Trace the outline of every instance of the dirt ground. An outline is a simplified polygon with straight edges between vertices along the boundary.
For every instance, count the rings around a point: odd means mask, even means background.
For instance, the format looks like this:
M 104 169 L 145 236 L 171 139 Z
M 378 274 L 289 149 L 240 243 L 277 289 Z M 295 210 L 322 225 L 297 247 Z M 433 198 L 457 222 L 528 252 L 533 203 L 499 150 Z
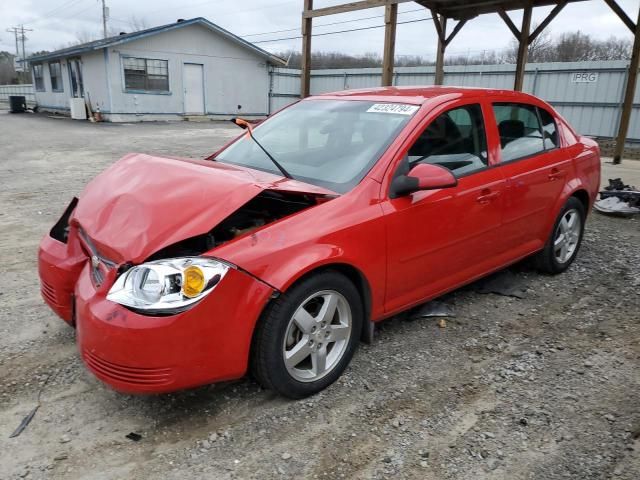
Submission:
M 576 479 L 640 479 L 640 221 L 591 215 L 579 258 L 567 273 L 554 277 L 540 275 L 521 264 L 509 269 L 526 288 L 523 299 L 478 292 L 474 285 L 448 295 L 442 300 L 456 313 L 441 329 L 435 319 L 392 319 L 380 325 L 373 345 L 361 345 L 345 375 L 326 391 L 303 401 L 289 401 L 261 389 L 250 379 L 163 396 L 147 397 L 122 395 L 107 388 L 85 370 L 76 350 L 74 331 L 55 316 L 40 299 L 35 253 L 39 242 L 72 198 L 90 178 L 128 151 L 202 157 L 239 132 L 234 127 L 216 123 L 97 125 L 31 115 L 0 114 L 0 478 L 40 479 L 251 479 L 309 478 L 330 479 Z M 48 378 L 41 395 L 41 406 L 30 425 L 17 438 L 7 438 L 37 402 L 38 392 Z M 132 431 L 143 437 L 136 442 L 124 437 Z

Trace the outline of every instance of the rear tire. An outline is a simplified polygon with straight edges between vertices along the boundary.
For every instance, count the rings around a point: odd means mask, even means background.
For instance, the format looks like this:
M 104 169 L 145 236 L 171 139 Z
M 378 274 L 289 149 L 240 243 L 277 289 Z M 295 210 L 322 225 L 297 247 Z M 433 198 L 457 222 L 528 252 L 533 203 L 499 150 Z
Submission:
M 358 345 L 364 316 L 361 298 L 355 286 L 343 274 L 328 270 L 306 278 L 272 301 L 263 314 L 257 326 L 252 345 L 251 370 L 257 381 L 265 388 L 273 390 L 284 396 L 295 399 L 303 398 L 318 392 L 337 380 L 349 363 Z
M 584 227 L 586 215 L 584 207 L 581 201 L 574 197 L 570 197 L 561 210 L 554 224 L 553 228 L 545 246 L 535 257 L 536 266 L 540 271 L 551 274 L 557 274 L 563 272 L 572 264 L 576 257 L 580 247 L 584 231 Z

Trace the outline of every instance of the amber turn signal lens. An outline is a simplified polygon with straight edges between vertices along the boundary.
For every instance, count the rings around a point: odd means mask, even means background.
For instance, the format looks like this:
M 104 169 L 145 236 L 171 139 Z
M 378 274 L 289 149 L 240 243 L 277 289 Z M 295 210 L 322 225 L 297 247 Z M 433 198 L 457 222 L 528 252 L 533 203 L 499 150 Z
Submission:
M 183 284 L 182 289 L 183 293 L 186 297 L 191 298 L 198 296 L 205 288 L 205 276 L 203 271 L 198 267 L 193 265 L 186 268 L 183 272 Z

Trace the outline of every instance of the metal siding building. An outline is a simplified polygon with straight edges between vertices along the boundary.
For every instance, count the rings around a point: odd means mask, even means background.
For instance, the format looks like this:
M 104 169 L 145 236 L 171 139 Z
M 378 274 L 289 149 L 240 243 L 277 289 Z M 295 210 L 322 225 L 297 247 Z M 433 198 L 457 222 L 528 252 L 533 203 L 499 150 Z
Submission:
M 93 111 L 100 110 L 107 121 L 170 120 L 195 115 L 223 118 L 235 115 L 254 117 L 264 116 L 269 113 L 269 70 L 272 65 L 283 64 L 282 60 L 239 38 L 202 18 L 198 18 L 110 38 L 31 58 L 31 65 L 42 65 L 42 77 L 41 88 L 36 88 L 35 99 L 41 109 L 68 111 L 71 97 L 83 97 Z M 58 62 L 62 67 L 62 91 L 53 91 L 49 65 Z M 71 71 L 79 68 L 80 74 Z
M 580 133 L 601 137 L 614 137 L 617 132 L 626 81 L 628 74 L 628 61 L 590 61 L 580 62 L 527 64 L 523 91 L 534 94 L 553 105 Z M 445 66 L 444 85 L 467 86 L 512 90 L 515 72 L 515 65 L 499 65 L 485 65 Z M 348 89 L 379 87 L 383 70 L 379 68 L 360 68 L 356 69 L 335 69 L 315 70 L 311 71 L 311 95 Z M 299 70 L 284 69 L 274 69 L 272 83 L 272 104 L 281 107 L 299 97 Z M 435 67 L 395 67 L 392 84 L 400 86 L 419 85 L 433 85 L 435 77 Z M 640 89 L 637 90 L 628 136 L 629 140 L 640 141 Z

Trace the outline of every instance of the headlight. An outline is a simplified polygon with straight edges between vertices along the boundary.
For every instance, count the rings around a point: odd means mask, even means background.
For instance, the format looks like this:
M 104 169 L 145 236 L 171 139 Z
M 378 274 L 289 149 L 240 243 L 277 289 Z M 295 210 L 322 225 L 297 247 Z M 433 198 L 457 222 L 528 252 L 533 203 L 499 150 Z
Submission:
M 133 267 L 119 276 L 107 295 L 107 299 L 125 306 L 150 313 L 154 312 L 165 313 L 172 311 L 180 311 L 198 301 L 211 292 L 227 273 L 229 266 L 216 260 L 199 257 L 187 257 L 153 261 Z

